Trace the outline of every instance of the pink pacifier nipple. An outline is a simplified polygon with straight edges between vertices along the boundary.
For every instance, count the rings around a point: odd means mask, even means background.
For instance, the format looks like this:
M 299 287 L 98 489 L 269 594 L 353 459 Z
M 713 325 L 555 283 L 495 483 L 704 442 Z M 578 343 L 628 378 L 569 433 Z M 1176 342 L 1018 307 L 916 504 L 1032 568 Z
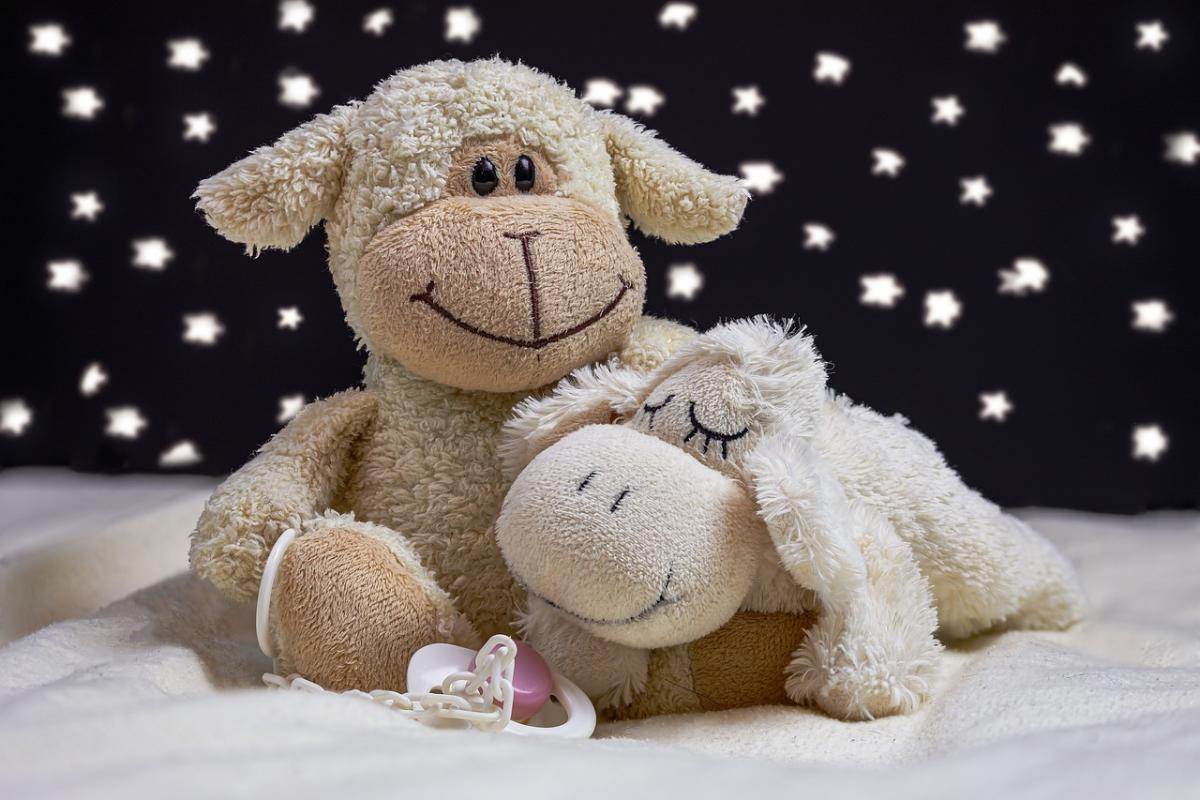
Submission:
M 520 721 L 527 720 L 536 714 L 550 698 L 553 687 L 553 678 L 551 670 L 543 658 L 528 644 L 522 641 L 516 641 L 517 653 L 514 664 L 512 719 Z M 469 668 L 474 671 L 477 662 L 472 657 Z

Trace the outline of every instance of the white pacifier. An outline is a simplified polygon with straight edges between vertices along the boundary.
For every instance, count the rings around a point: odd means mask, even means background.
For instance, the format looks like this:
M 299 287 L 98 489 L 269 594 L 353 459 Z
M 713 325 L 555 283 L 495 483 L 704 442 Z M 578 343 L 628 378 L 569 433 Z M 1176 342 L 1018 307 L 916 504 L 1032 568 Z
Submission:
M 526 642 L 516 642 L 507 636 L 496 635 L 476 653 L 470 649 L 448 644 L 432 644 L 419 649 L 410 660 L 407 675 L 410 699 L 419 696 L 423 705 L 428 705 L 426 698 L 447 698 L 446 689 L 461 697 L 460 688 L 474 708 L 475 695 L 470 688 L 479 679 L 486 688 L 480 696 L 494 695 L 482 718 L 467 718 L 466 722 L 518 735 L 569 738 L 589 738 L 597 725 L 595 709 L 587 695 L 571 681 L 553 672 L 539 654 Z M 440 726 L 445 727 L 446 715 L 438 715 Z M 418 694 L 425 688 L 434 694 Z
M 380 690 L 365 692 L 353 690 L 341 694 L 366 699 L 433 726 L 447 728 L 473 727 L 525 736 L 589 738 L 596 725 L 596 712 L 588 696 L 570 680 L 552 671 L 542 657 L 529 645 L 500 634 L 491 637 L 478 652 L 460 646 L 439 643 L 424 646 L 411 656 L 407 672 L 408 693 Z M 256 611 L 256 630 L 259 647 L 267 657 L 276 658 L 270 630 L 270 600 L 284 552 L 296 536 L 296 531 L 288 528 L 273 545 L 262 574 Z M 298 675 L 280 676 L 269 672 L 262 677 L 267 686 L 326 694 L 325 688 Z

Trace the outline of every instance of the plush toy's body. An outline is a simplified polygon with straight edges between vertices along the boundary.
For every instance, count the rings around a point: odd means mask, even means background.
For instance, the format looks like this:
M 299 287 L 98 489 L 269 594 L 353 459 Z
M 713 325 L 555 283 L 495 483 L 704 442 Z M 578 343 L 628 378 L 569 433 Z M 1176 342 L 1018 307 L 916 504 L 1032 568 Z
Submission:
M 1082 616 L 1082 598 L 1070 567 L 1045 539 L 964 485 L 930 441 L 897 417 L 887 418 L 827 391 L 824 365 L 801 330 L 759 319 L 721 325 L 683 345 L 650 375 L 611 367 L 579 370 L 551 395 L 523 403 L 512 421 L 502 451 L 514 480 L 495 530 L 509 568 L 529 590 L 529 610 L 523 624 L 532 643 L 615 717 L 736 705 L 754 693 L 743 684 L 799 702 L 813 702 L 839 717 L 860 718 L 911 711 L 927 696 L 940 645 L 933 636 L 964 637 L 998 626 L 1051 629 L 1067 627 Z
M 200 184 L 199 207 L 220 233 L 253 249 L 292 246 L 324 219 L 331 271 L 351 327 L 369 353 L 363 390 L 345 392 L 309 406 L 213 494 L 192 536 L 192 567 L 237 601 L 254 597 L 269 550 L 285 528 L 301 533 L 282 561 L 272 600 L 271 632 L 282 670 L 294 671 L 331 689 L 402 689 L 410 653 L 435 640 L 476 647 L 480 636 L 509 630 L 522 597 L 500 557 L 490 529 L 508 485 L 495 454 L 500 431 L 513 406 L 581 365 L 603 362 L 650 370 L 692 333 L 679 325 L 640 317 L 646 274 L 623 229 L 628 218 L 649 234 L 680 243 L 710 240 L 735 228 L 748 196 L 735 179 L 710 173 L 622 116 L 596 111 L 551 79 L 523 66 L 493 61 L 433 63 L 404 71 L 381 83 L 369 98 L 322 115 Z
M 463 391 L 414 376 L 396 364 L 370 356 L 362 390 L 350 390 L 309 405 L 249 463 L 223 483 L 210 500 L 198 531 L 215 533 L 203 546 L 218 557 L 207 563 L 199 546 L 194 557 L 198 568 L 235 598 L 254 594 L 269 541 L 250 535 L 232 539 L 264 515 L 276 525 L 324 535 L 301 539 L 292 547 L 311 558 L 285 560 L 283 582 L 305 590 L 305 594 L 279 604 L 285 629 L 304 630 L 304 640 L 280 645 L 280 670 L 319 677 L 326 686 L 342 688 L 396 687 L 412 647 L 438 640 L 475 647 L 480 636 L 509 631 L 523 599 L 500 556 L 491 527 L 508 486 L 495 455 L 496 440 L 514 405 L 529 394 Z M 615 361 L 652 367 L 693 332 L 673 323 L 644 317 Z M 319 616 L 309 623 L 312 607 L 353 598 L 354 626 L 340 618 Z M 372 548 L 356 534 L 386 546 Z M 396 578 L 381 584 L 376 573 Z M 343 556 L 362 549 L 352 562 Z M 353 569 L 355 575 L 329 573 Z

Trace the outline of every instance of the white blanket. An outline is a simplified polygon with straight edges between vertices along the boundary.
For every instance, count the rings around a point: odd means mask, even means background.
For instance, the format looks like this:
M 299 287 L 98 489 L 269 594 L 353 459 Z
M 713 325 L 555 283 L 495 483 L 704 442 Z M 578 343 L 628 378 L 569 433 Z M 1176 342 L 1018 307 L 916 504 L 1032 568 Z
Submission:
M 228 605 L 215 591 L 184 573 L 184 541 L 210 483 L 193 480 L 117 484 L 40 472 L 11 472 L 0 478 L 0 632 L 18 633 L 54 618 L 62 619 L 0 649 L 0 797 L 288 797 L 373 796 L 462 797 L 472 793 L 582 798 L 636 796 L 757 797 L 772 793 L 905 797 L 1200 797 L 1200 514 L 1160 514 L 1131 519 L 1034 510 L 1021 515 L 1056 542 L 1077 565 L 1092 603 L 1089 623 L 1064 634 L 1005 633 L 948 650 L 933 700 L 917 714 L 865 723 L 842 723 L 801 708 L 760 708 L 602 726 L 597 739 L 584 742 L 533 741 L 485 734 L 433 731 L 361 700 L 260 689 L 259 677 L 270 665 L 253 644 L 252 609 Z M 81 491 L 80 485 L 130 490 L 128 508 L 96 512 L 97 495 Z M 173 574 L 95 613 L 74 618 L 132 586 Z

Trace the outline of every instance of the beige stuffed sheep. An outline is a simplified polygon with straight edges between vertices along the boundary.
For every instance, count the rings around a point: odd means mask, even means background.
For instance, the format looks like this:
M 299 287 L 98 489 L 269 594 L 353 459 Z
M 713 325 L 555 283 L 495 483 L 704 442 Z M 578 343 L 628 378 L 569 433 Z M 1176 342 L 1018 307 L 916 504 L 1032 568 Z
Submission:
M 287 527 L 301 532 L 283 559 L 272 599 L 271 635 L 281 668 L 335 689 L 403 689 L 408 658 L 415 649 L 437 639 L 474 647 L 480 636 L 509 630 L 522 596 L 503 563 L 490 529 L 508 487 L 495 452 L 501 427 L 514 405 L 582 365 L 609 360 L 635 370 L 651 368 L 692 333 L 681 326 L 640 317 L 646 281 L 643 266 L 625 234 L 627 219 L 651 235 L 676 243 L 707 241 L 736 228 L 748 196 L 736 179 L 710 173 L 625 117 L 592 109 L 565 86 L 521 64 L 441 61 L 402 71 L 384 81 L 364 101 L 337 106 L 199 184 L 197 205 L 220 234 L 250 249 L 290 248 L 324 220 L 331 272 L 350 326 L 369 354 L 363 386 L 310 405 L 212 495 L 192 537 L 193 569 L 237 601 L 255 596 L 269 550 Z
M 514 480 L 495 528 L 505 559 L 530 596 L 524 628 L 531 642 L 615 717 L 740 705 L 767 700 L 766 681 L 793 702 L 812 702 L 838 717 L 865 718 L 913 710 L 927 696 L 940 645 L 934 633 L 960 638 L 997 626 L 1061 629 L 1081 618 L 1082 599 L 1069 565 L 1042 537 L 965 486 L 929 441 L 898 417 L 886 418 L 828 392 L 824 365 L 802 330 L 760 319 L 725 324 L 687 343 L 649 375 L 617 367 L 578 370 L 550 396 L 523 402 L 508 427 L 502 451 Z M 780 646 L 794 652 L 781 663 Z

